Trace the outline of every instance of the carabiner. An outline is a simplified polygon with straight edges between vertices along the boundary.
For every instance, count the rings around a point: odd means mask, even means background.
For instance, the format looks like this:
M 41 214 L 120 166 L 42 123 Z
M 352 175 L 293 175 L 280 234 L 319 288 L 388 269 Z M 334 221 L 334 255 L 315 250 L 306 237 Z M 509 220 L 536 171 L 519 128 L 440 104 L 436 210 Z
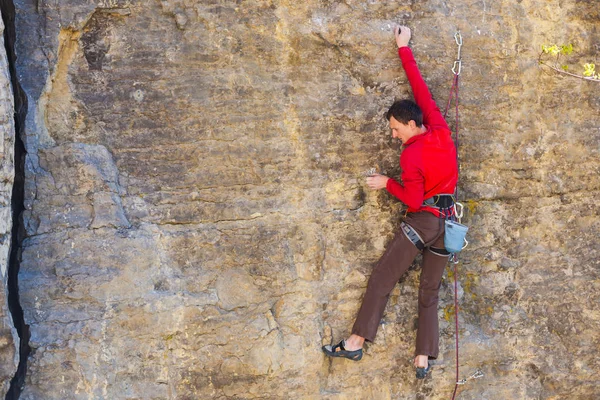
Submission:
M 463 211 L 464 207 L 462 203 L 456 202 L 455 201 L 454 207 L 455 215 L 458 220 L 459 224 L 460 223 L 463 216 Z
M 463 43 L 462 38 L 460 31 L 457 31 L 455 34 L 455 40 L 457 44 L 457 45 L 462 46 Z
M 479 369 L 471 376 L 473 379 L 477 379 L 480 378 L 484 376 L 483 372 Z
M 452 72 L 456 75 L 460 75 L 462 65 L 462 61 L 460 60 L 458 60 L 454 62 L 454 64 L 452 68 Z M 458 71 L 456 71 L 456 68 L 458 64 Z
M 461 50 L 463 43 L 462 35 L 461 35 L 460 31 L 457 31 L 455 35 L 455 41 L 458 46 L 458 53 L 457 60 L 460 60 L 461 58 Z

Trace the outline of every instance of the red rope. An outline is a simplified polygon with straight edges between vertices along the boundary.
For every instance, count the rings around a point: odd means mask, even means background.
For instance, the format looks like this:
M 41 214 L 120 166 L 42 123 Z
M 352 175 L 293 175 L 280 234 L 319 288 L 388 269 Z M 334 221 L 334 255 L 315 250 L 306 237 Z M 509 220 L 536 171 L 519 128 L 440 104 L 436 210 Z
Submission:
M 458 311 L 458 296 L 457 273 L 457 262 L 454 265 L 454 294 L 455 316 L 455 333 L 456 355 L 456 378 L 454 390 L 452 397 L 452 400 L 454 400 L 457 392 L 459 379 L 459 334 Z
M 454 297 L 455 319 L 455 336 L 456 358 L 456 372 L 455 385 L 452 397 L 452 400 L 454 400 L 457 392 L 459 379 L 460 375 L 459 370 L 459 333 L 458 310 L 458 284 L 457 279 L 458 275 L 456 262 L 454 264 Z M 444 115 L 446 119 L 453 96 L 455 99 L 455 143 L 457 154 L 457 165 L 459 165 L 458 160 L 459 136 L 459 75 L 455 73 Z M 458 202 L 458 185 L 455 190 L 455 198 Z
M 455 110 L 456 114 L 455 116 L 456 120 L 455 125 L 455 141 L 457 158 L 457 162 L 458 174 L 460 171 L 460 165 L 458 156 L 459 152 L 459 75 L 455 74 Z M 455 190 L 455 196 L 458 202 L 458 184 Z

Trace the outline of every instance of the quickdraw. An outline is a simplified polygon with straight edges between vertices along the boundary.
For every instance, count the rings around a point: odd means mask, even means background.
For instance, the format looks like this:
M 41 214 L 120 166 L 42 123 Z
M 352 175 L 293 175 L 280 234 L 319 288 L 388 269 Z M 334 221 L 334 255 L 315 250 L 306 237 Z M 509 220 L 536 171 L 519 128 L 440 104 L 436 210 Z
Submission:
M 467 378 L 456 382 L 457 385 L 463 385 L 467 383 L 468 381 L 468 380 L 481 378 L 482 377 L 485 375 L 483 373 L 479 368 L 476 372 Z
M 461 58 L 461 49 L 463 44 L 462 37 L 460 33 L 460 31 L 457 31 L 455 35 L 455 40 L 458 47 L 458 54 L 453 66 L 452 71 L 455 75 L 460 75 L 462 63 Z

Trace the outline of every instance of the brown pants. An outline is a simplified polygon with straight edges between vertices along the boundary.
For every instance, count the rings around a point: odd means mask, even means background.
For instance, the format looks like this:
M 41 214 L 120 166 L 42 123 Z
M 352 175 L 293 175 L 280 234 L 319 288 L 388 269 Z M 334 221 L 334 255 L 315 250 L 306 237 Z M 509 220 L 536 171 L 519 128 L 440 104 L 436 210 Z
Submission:
M 439 332 L 437 311 L 438 301 L 438 294 L 444 269 L 448 260 L 448 256 L 436 254 L 436 249 L 444 250 L 444 221 L 428 212 L 408 213 L 405 222 L 409 225 L 418 233 L 425 244 L 423 252 L 423 262 L 418 295 L 418 325 L 415 355 L 427 355 L 432 359 L 437 358 L 439 350 Z M 359 312 L 351 333 L 364 337 L 368 341 L 373 341 L 382 317 L 389 295 L 400 278 L 406 272 L 419 251 L 401 230 L 396 235 L 375 267 L 368 282 L 367 289 Z

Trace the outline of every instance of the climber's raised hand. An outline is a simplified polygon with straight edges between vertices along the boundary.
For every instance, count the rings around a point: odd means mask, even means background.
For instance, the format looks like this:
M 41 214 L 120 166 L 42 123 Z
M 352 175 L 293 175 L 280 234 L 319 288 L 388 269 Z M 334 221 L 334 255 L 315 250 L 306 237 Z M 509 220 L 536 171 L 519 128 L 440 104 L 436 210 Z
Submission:
M 411 38 L 411 29 L 405 26 L 397 26 L 395 27 L 394 28 L 394 32 L 396 40 L 396 42 L 399 48 L 402 47 L 408 46 L 409 42 Z

